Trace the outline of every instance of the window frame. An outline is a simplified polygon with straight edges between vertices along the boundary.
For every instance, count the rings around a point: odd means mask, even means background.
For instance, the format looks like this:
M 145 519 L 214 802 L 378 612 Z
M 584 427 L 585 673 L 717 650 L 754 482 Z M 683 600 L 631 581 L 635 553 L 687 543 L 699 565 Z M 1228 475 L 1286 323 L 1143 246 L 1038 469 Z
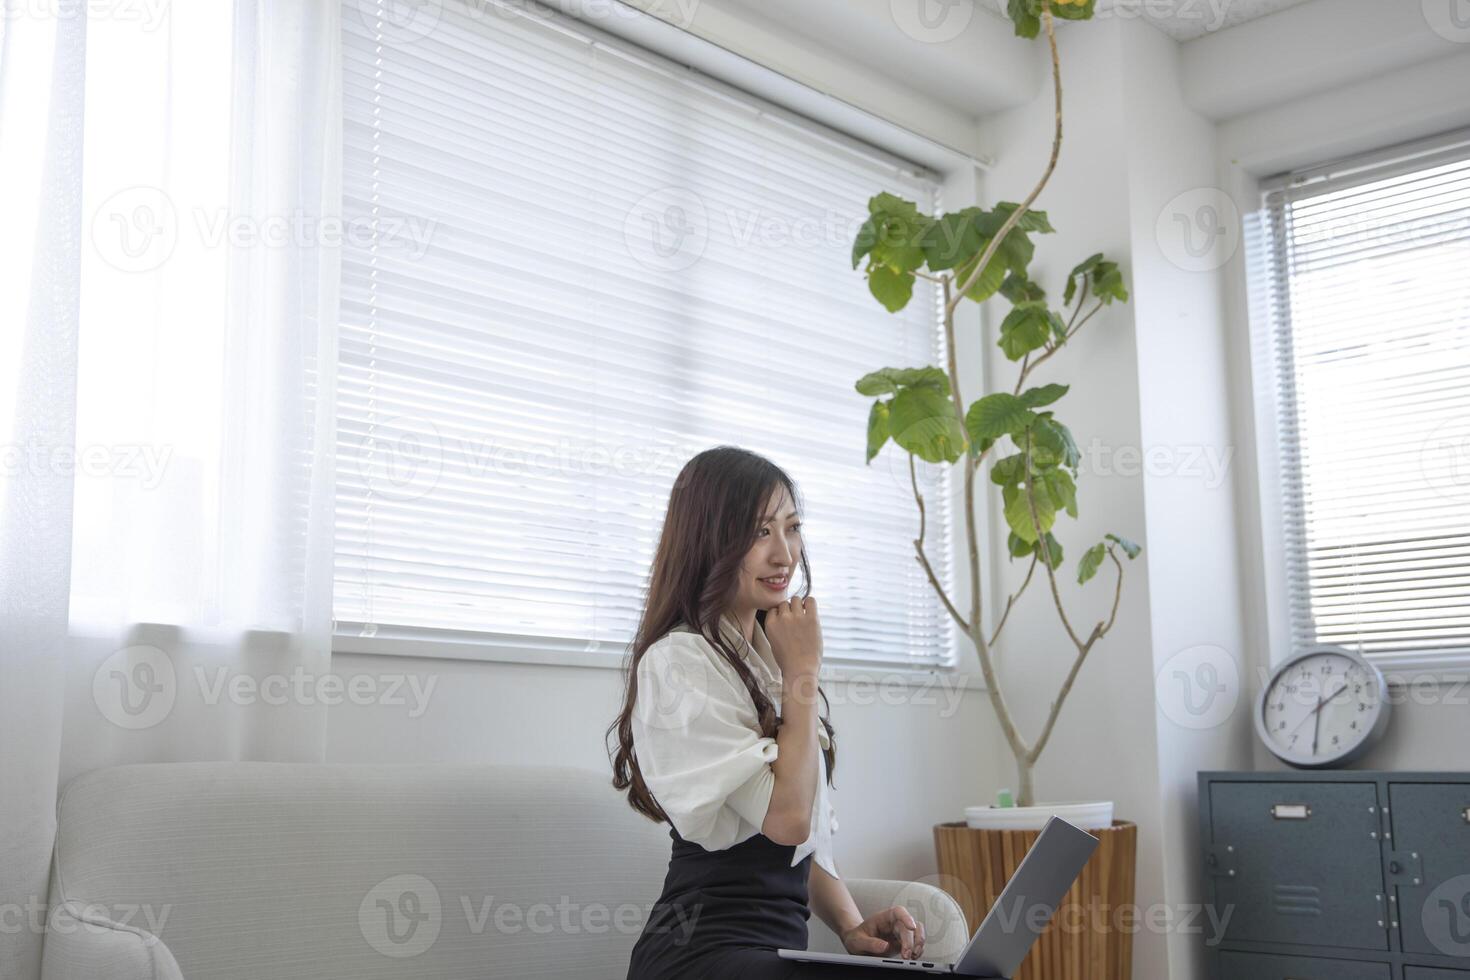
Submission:
M 766 66 L 757 64 L 648 14 L 629 9 L 633 41 L 569 14 L 548 13 L 595 37 L 598 44 L 622 50 L 635 59 L 641 54 L 678 60 L 702 83 L 773 106 L 791 125 L 816 124 L 859 149 L 865 148 L 925 167 L 935 175 L 946 209 L 982 204 L 978 179 L 990 164 L 818 90 Z M 620 649 L 615 656 L 595 641 L 517 634 L 391 626 L 334 619 L 331 640 L 332 654 L 402 657 L 622 670 L 625 659 Z M 828 681 L 924 687 L 939 682 L 948 687 L 984 690 L 977 657 L 954 622 L 946 617 L 953 657 L 948 666 L 824 663 L 820 676 Z M 968 591 L 965 572 L 957 557 L 964 547 L 963 480 L 951 479 L 949 483 L 950 529 L 950 587 L 955 596 Z M 956 328 L 980 333 L 980 310 L 956 316 Z M 988 356 L 982 350 L 970 371 L 961 367 L 962 382 L 983 377 Z M 982 521 L 982 554 L 988 555 L 989 530 Z M 988 588 L 997 588 L 993 573 Z
M 1279 416 L 1283 403 L 1277 362 L 1276 325 L 1265 305 L 1257 272 L 1284 261 L 1284 250 L 1253 239 L 1248 229 L 1244 242 L 1241 281 L 1249 327 L 1246 400 L 1254 421 L 1254 488 L 1258 509 L 1258 535 L 1266 656 L 1262 667 L 1269 673 L 1299 652 L 1293 638 L 1294 611 L 1289 593 L 1290 535 L 1283 503 L 1285 473 L 1279 441 Z M 1373 179 L 1435 166 L 1470 140 L 1470 128 L 1457 128 L 1424 137 L 1385 144 L 1303 166 L 1261 167 L 1238 187 L 1237 200 L 1252 209 L 1257 235 L 1268 234 L 1267 196 L 1293 182 L 1381 167 L 1403 160 L 1399 169 L 1375 175 Z M 1470 681 L 1470 651 L 1379 653 L 1368 657 L 1392 686 L 1462 686 Z

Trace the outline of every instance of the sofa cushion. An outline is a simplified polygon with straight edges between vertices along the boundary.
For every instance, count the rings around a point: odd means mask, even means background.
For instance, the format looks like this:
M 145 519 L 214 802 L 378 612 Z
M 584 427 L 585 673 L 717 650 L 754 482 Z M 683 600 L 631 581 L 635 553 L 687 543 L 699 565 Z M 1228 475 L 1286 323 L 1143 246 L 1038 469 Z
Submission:
M 603 773 L 574 768 L 198 763 L 123 766 L 90 772 L 70 782 L 60 801 L 53 899 L 158 935 L 187 980 L 367 980 L 390 977 L 607 979 L 622 976 L 629 953 L 660 890 L 670 851 L 669 830 L 634 813 Z

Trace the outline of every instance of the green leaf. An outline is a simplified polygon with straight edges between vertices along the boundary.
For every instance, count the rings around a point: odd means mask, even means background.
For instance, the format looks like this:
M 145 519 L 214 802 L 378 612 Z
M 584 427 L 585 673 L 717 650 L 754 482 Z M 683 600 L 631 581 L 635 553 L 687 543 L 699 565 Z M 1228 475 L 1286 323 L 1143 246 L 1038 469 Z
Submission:
M 948 374 L 936 367 L 927 366 L 919 368 L 884 368 L 866 375 L 855 384 L 858 393 L 872 397 L 894 393 L 904 387 L 929 387 L 947 396 L 950 391 Z
M 1044 471 L 1038 479 L 1038 490 L 1043 487 L 1055 506 L 1061 508 L 1072 518 L 1077 518 L 1076 486 L 1072 476 L 1063 468 L 1052 468 Z
M 999 293 L 1014 304 L 1030 301 L 1040 301 L 1045 299 L 1045 292 L 1043 288 L 1026 277 L 1024 273 L 1017 272 L 1009 274 L 1000 287 Z
M 1141 546 L 1125 538 L 1109 533 L 1104 538 L 1117 544 L 1125 553 L 1130 560 L 1135 559 L 1141 551 Z
M 1002 392 L 981 397 L 971 405 L 966 415 L 966 429 L 973 441 L 978 442 L 983 438 L 996 439 L 1003 435 L 1024 430 L 1035 417 L 1017 396 Z
M 1048 310 L 1048 320 L 1052 330 L 1053 335 L 1057 343 L 1064 343 L 1067 337 L 1067 329 L 1066 325 L 1055 311 Z
M 877 215 L 890 215 L 898 217 L 916 218 L 920 215 L 915 203 L 886 192 L 881 192 L 869 199 L 868 206 L 870 214 Z
M 870 215 L 860 228 L 855 239 L 851 256 L 853 269 L 857 269 L 863 256 L 869 254 L 877 241 L 879 224 L 879 220 L 875 217 Z
M 960 456 L 966 435 L 954 413 L 954 404 L 948 396 L 928 387 L 915 387 L 902 389 L 895 397 L 890 405 L 888 425 L 893 439 L 902 447 L 929 462 L 952 462 Z
M 939 368 L 931 366 L 926 367 L 898 369 L 894 371 L 892 377 L 897 384 L 902 387 L 930 388 L 945 396 L 950 395 L 950 383 L 948 375 Z
M 1021 393 L 1019 397 L 1022 403 L 1029 408 L 1038 408 L 1055 402 L 1067 393 L 1069 386 L 1058 384 L 1048 384 L 1043 386 L 1029 389 Z
M 1088 273 L 1100 263 L 1104 258 L 1103 253 L 1096 253 L 1085 260 L 1073 269 L 1068 275 L 1071 280 Z
M 1004 511 L 1008 525 L 1019 536 L 1025 540 L 1033 543 L 1054 525 L 1055 511 L 1048 496 L 1036 492 L 1034 501 L 1039 528 L 1032 522 L 1030 506 L 1023 484 L 1003 487 Z
M 1023 232 L 1055 233 L 1055 229 L 1051 225 L 1046 212 L 1028 209 L 1021 217 L 1015 227 Z M 998 219 L 994 229 L 987 237 L 993 237 L 1000 227 L 1020 205 L 1014 202 L 999 202 L 992 213 Z
M 1107 306 L 1115 300 L 1127 302 L 1128 293 L 1117 263 L 1105 259 L 1103 253 L 1096 253 L 1075 267 L 1069 275 L 1063 301 L 1070 305 L 1079 287 L 1079 282 L 1085 282 L 1091 294 Z
M 993 483 L 1003 486 L 1019 483 L 1025 475 L 1025 455 L 1018 453 L 997 460 L 991 469 L 990 478 Z
M 1084 554 L 1079 563 L 1077 579 L 1079 584 L 1085 583 L 1095 575 L 1105 557 L 1107 546 L 1103 543 L 1099 543 L 1089 548 Z
M 1012 558 L 1023 557 L 1033 553 L 1035 549 L 1035 543 L 1024 540 L 1013 531 L 1008 533 L 1007 545 L 1009 553 Z
M 1006 257 L 998 251 L 992 258 L 974 284 L 966 293 L 966 297 L 977 302 L 982 302 L 996 293 L 1005 279 L 1007 272 Z M 960 284 L 966 282 L 980 256 L 976 255 L 965 261 L 956 271 L 956 278 Z M 982 243 L 982 252 L 985 243 Z
M 1025 38 L 1036 38 L 1040 31 L 1039 9 L 1034 0 L 1008 0 L 1008 16 L 1013 21 L 1016 35 Z
M 1063 549 L 1059 542 L 1049 531 L 1043 538 L 1045 551 L 1038 550 L 1038 556 L 1042 558 L 1044 564 L 1049 558 L 1052 569 L 1058 567 L 1063 563 Z
M 1043 348 L 1050 338 L 1052 329 L 1048 311 L 1043 301 L 1026 301 L 1016 305 L 1001 323 L 998 345 L 1010 360 L 1019 360 L 1032 351 Z
M 884 192 L 874 196 L 869 202 L 870 216 L 860 228 L 854 242 L 852 257 L 855 269 L 865 254 L 871 257 L 869 280 L 879 268 L 886 268 L 892 273 L 910 273 L 924 264 L 925 256 L 920 243 L 931 220 L 920 213 L 914 203 Z M 887 290 L 886 286 L 871 287 L 875 295 L 883 300 L 880 289 Z
M 1073 21 L 1093 19 L 1095 9 L 1095 0 L 1085 0 L 1085 2 L 1069 4 L 1053 3 L 1052 7 L 1054 15 L 1060 19 L 1075 20 Z
M 1125 286 L 1119 269 L 1115 262 L 1100 263 L 1096 271 L 1093 286 L 1093 293 L 1101 299 L 1104 305 L 1108 305 L 1115 299 L 1122 302 L 1126 302 L 1128 298 L 1128 292 Z
M 926 227 L 921 243 L 929 269 L 936 272 L 951 269 L 963 262 L 973 259 L 982 246 L 982 240 L 975 224 L 974 216 L 980 209 L 969 208 L 962 211 L 946 214 Z
M 867 434 L 866 463 L 870 463 L 880 451 L 889 439 L 889 406 L 887 402 L 875 401 L 870 411 Z
M 895 369 L 885 368 L 878 371 L 871 372 L 858 380 L 855 384 L 856 391 L 860 394 L 874 397 L 886 394 L 891 394 L 897 392 L 897 384 L 892 380 L 892 375 Z
M 1024 272 L 1027 268 L 1034 255 L 1035 247 L 1027 234 L 1018 227 L 1009 232 L 1003 240 L 997 254 L 1004 257 L 1008 268 L 1014 271 Z
M 1030 426 L 1033 459 L 1037 465 L 1046 468 L 1062 465 L 1075 471 L 1080 460 L 1080 455 L 1070 430 L 1065 425 L 1046 415 L 1042 415 Z
M 911 300 L 915 276 L 910 272 L 898 272 L 886 266 L 876 266 L 869 270 L 868 278 L 870 291 L 891 314 L 901 309 Z
M 1103 253 L 1096 253 L 1077 265 L 1069 274 L 1064 294 L 1064 303 L 1070 306 L 1076 293 L 1079 278 L 1087 276 L 1103 259 Z

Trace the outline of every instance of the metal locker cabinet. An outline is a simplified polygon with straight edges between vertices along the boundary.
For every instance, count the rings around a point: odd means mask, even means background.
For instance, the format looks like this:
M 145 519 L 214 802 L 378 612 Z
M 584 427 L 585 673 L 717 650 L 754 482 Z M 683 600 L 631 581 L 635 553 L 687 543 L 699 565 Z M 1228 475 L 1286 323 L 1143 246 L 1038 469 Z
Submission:
M 1245 782 L 1216 781 L 1210 784 L 1210 838 L 1206 860 L 1217 906 L 1233 909 L 1224 938 L 1231 942 L 1292 943 L 1341 949 L 1388 950 L 1388 936 L 1384 914 L 1377 785 L 1371 782 Z
M 1412 966 L 1406 966 L 1404 970 L 1404 980 L 1470 980 L 1470 972 L 1436 968 Z
M 1379 962 L 1351 961 L 1228 951 L 1220 953 L 1218 980 L 1391 980 L 1392 973 L 1390 964 Z
M 1384 859 L 1391 887 L 1395 889 L 1403 950 L 1409 953 L 1470 957 L 1470 784 L 1389 782 L 1391 838 Z M 1470 980 L 1470 973 L 1460 979 Z

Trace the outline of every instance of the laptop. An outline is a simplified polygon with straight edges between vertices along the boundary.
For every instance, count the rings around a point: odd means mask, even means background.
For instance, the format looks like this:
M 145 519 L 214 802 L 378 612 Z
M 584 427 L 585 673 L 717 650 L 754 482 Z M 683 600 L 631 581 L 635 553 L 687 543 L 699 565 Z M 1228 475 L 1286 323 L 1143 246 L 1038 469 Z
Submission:
M 1099 844 L 1098 838 L 1053 815 L 964 949 L 954 963 L 784 949 L 777 950 L 781 958 L 814 963 L 835 963 L 859 967 L 930 972 L 996 980 L 1010 980 L 1055 913 L 1056 908 Z

